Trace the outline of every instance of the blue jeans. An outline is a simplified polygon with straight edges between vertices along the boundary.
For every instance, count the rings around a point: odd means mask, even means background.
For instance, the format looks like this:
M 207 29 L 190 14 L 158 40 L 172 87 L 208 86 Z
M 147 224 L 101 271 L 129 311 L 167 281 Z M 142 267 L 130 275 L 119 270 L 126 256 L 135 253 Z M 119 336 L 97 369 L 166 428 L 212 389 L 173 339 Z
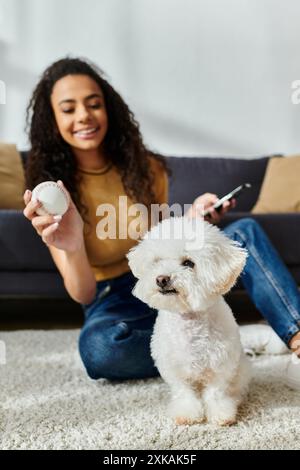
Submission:
M 127 379 L 137 379 L 157 376 L 158 372 L 150 355 L 150 340 L 157 312 L 133 296 L 131 292 L 136 281 L 131 273 L 127 273 L 119 277 L 109 280 L 97 282 L 97 293 L 91 304 L 84 306 L 85 322 L 80 334 L 79 343 L 80 354 L 89 376 L 94 379 L 103 378 L 120 380 Z M 232 223 L 223 230 L 228 237 L 237 241 L 248 250 L 249 255 L 241 279 L 244 286 L 256 306 L 269 323 L 286 344 L 300 329 L 300 296 L 297 285 L 259 224 L 254 219 L 245 218 Z

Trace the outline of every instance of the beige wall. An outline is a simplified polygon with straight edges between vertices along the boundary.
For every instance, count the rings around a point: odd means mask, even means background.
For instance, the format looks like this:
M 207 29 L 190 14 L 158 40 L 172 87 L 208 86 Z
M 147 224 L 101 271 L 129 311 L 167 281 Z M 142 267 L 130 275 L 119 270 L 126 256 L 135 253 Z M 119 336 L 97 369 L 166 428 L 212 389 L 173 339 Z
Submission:
M 27 145 L 24 130 L 24 111 L 31 91 L 39 75 L 48 64 L 67 53 L 89 57 L 107 72 L 112 82 L 128 102 L 139 120 L 147 143 L 155 149 L 168 154 L 215 154 L 252 155 L 273 152 L 298 153 L 300 148 L 300 106 L 291 103 L 292 82 L 300 78 L 300 2 L 296 0 L 19 0 L 0 0 L 0 79 L 6 83 L 6 105 L 0 105 L 0 140 L 16 141 L 20 149 Z

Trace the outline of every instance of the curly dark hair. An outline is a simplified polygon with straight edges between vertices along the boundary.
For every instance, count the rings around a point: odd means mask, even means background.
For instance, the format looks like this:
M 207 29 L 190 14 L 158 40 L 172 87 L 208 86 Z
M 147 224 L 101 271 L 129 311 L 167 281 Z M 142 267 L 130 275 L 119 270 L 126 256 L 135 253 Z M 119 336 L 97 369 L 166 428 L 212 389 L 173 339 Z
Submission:
M 31 189 L 42 181 L 49 180 L 55 181 L 59 179 L 63 181 L 79 211 L 85 220 L 86 209 L 80 198 L 78 189 L 80 180 L 77 164 L 70 145 L 64 141 L 58 130 L 51 102 L 51 96 L 54 85 L 60 79 L 67 75 L 87 75 L 97 83 L 104 95 L 108 119 L 108 130 L 104 140 L 103 146 L 105 153 L 120 174 L 126 194 L 134 200 L 148 205 L 156 202 L 153 190 L 153 175 L 150 169 L 149 159 L 150 155 L 159 161 L 166 172 L 171 174 L 164 157 L 147 149 L 143 142 L 138 123 L 127 105 L 122 98 L 107 81 L 103 72 L 95 65 L 85 59 L 66 57 L 55 62 L 45 70 L 33 93 L 27 108 L 26 126 L 31 144 L 31 148 L 26 166 L 26 185 Z

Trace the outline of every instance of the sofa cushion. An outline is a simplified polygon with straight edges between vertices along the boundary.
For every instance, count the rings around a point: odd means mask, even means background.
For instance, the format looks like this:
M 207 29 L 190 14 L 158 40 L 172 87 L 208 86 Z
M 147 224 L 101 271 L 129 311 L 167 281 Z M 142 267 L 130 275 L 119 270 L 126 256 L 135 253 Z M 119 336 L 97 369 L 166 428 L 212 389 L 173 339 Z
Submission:
M 63 280 L 59 273 L 54 271 L 30 271 L 26 272 L 22 271 L 0 271 L 0 296 L 18 297 L 63 298 L 70 298 L 64 286 Z M 44 314 L 42 310 L 40 314 Z
M 29 271 L 42 271 L 47 270 L 52 271 L 56 270 L 55 266 L 48 249 L 43 242 L 40 237 L 33 228 L 31 224 L 25 217 L 22 211 L 12 210 L 1 210 L 0 221 L 0 271 L 16 271 L 20 270 Z
M 191 204 L 197 196 L 206 192 L 214 193 L 221 197 L 236 187 L 243 183 L 248 182 L 252 184 L 252 188 L 242 193 L 239 197 L 237 207 L 232 211 L 250 211 L 256 202 L 264 176 L 269 157 L 264 157 L 252 159 L 222 158 L 216 157 L 166 157 L 172 173 L 169 186 L 169 203 Z
M 169 179 L 169 204 L 178 203 L 182 205 L 187 204 L 191 204 L 197 196 L 206 192 L 215 193 L 221 197 L 242 183 L 249 182 L 253 185 L 250 191 L 246 191 L 239 196 L 238 205 L 233 211 L 250 211 L 256 202 L 260 191 L 268 161 L 270 156 L 259 157 L 252 159 L 243 159 L 223 157 L 173 157 L 165 156 L 172 173 Z M 25 167 L 28 156 L 28 151 L 22 151 L 21 156 Z
M 271 158 L 268 163 L 264 179 L 258 199 L 252 211 L 254 213 L 275 213 L 300 212 L 300 186 L 299 182 L 300 170 L 300 155 L 282 158 Z
M 0 209 L 20 209 L 24 208 L 23 195 L 25 187 L 25 181 L 24 172 L 20 155 L 15 145 L 6 143 L 0 142 Z

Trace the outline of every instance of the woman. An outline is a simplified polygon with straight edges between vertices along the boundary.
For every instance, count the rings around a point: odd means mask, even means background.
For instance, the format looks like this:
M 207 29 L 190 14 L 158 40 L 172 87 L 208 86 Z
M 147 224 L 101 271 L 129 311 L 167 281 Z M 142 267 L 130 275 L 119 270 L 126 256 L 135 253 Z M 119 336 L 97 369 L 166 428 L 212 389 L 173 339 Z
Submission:
M 30 188 L 45 180 L 56 180 L 69 191 L 71 200 L 69 208 L 64 216 L 37 216 L 36 210 L 40 203 L 31 201 L 31 191 L 27 190 L 23 196 L 26 206 L 24 213 L 49 249 L 55 263 L 63 278 L 66 289 L 72 298 L 83 305 L 85 322 L 80 335 L 79 344 L 80 353 L 88 374 L 92 378 L 122 379 L 151 377 L 158 374 L 151 357 L 149 345 L 156 312 L 130 294 L 135 282 L 124 256 L 137 241 L 129 237 L 97 238 L 97 209 L 100 204 L 109 204 L 121 211 L 119 206 L 120 196 L 126 196 L 130 204 L 138 202 L 150 208 L 151 203 L 167 203 L 167 167 L 163 158 L 146 149 L 139 131 L 139 127 L 128 107 L 96 67 L 82 60 L 66 58 L 54 63 L 45 71 L 34 92 L 28 108 L 28 121 L 30 128 L 31 151 L 27 167 L 27 181 Z M 243 219 L 226 227 L 225 233 L 248 249 L 249 256 L 242 280 L 254 302 L 278 334 L 291 349 L 295 349 L 300 338 L 300 297 L 295 283 L 259 225 L 253 219 Z M 218 196 L 207 193 L 196 199 L 188 214 L 195 217 L 198 204 L 210 209 L 210 220 L 216 224 L 220 217 L 212 207 Z M 231 207 L 228 202 L 223 208 L 222 215 Z

